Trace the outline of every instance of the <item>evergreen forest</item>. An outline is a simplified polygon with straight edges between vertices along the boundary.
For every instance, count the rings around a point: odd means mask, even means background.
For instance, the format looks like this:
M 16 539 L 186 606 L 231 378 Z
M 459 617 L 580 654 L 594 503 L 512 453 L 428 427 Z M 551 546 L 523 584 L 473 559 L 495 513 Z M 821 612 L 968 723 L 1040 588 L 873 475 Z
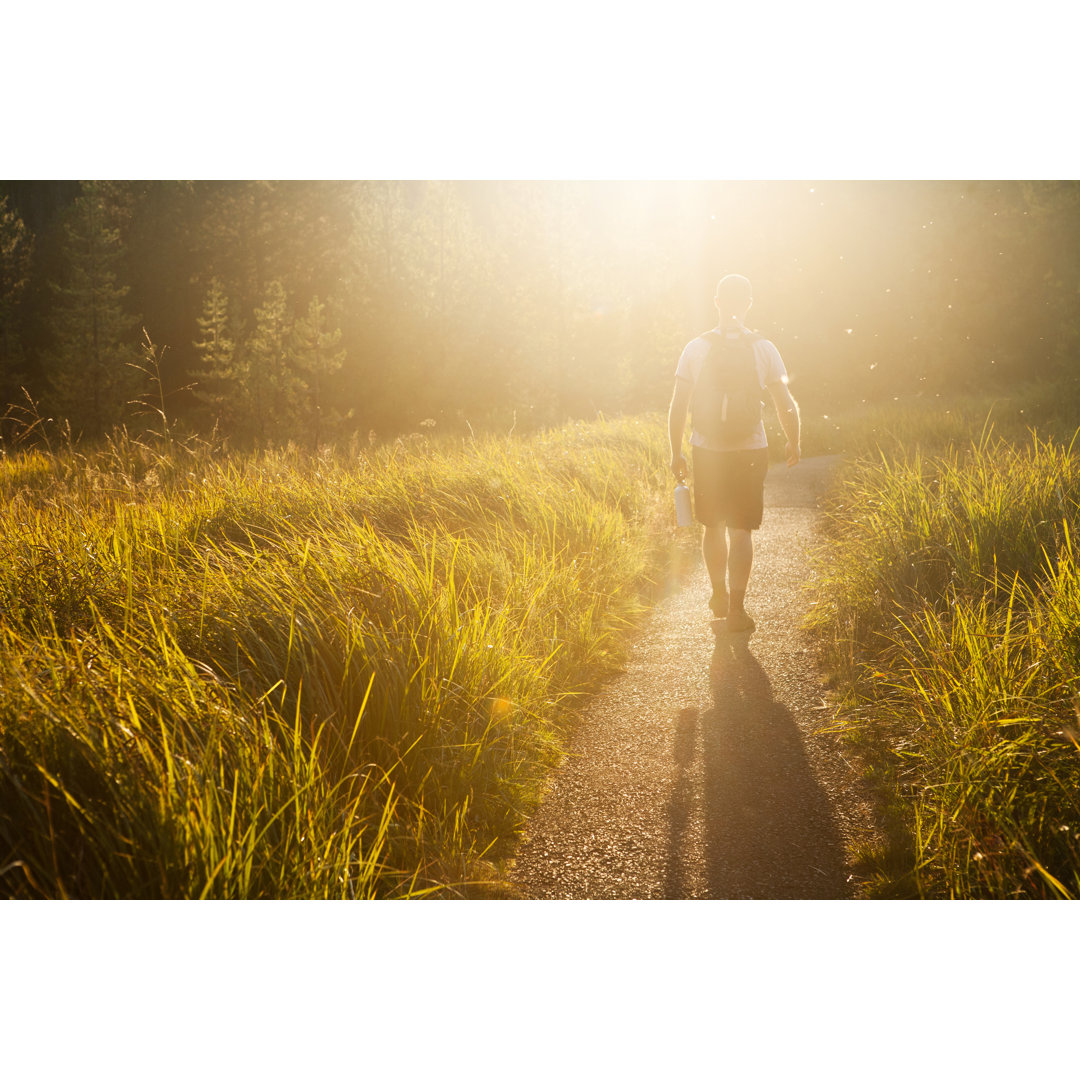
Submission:
M 820 414 L 844 406 L 1014 386 L 1017 379 L 1068 380 L 1080 330 L 1080 186 L 1073 182 L 957 182 L 102 181 L 0 181 L 0 433 L 7 445 L 48 419 L 77 439 L 94 441 L 120 426 L 213 435 L 235 447 L 289 443 L 316 448 L 344 437 L 378 440 L 424 429 L 445 433 L 544 429 L 569 420 L 664 409 L 677 357 L 686 340 L 712 326 L 711 290 L 723 273 L 744 272 L 756 285 L 750 324 L 777 342 L 801 404 Z

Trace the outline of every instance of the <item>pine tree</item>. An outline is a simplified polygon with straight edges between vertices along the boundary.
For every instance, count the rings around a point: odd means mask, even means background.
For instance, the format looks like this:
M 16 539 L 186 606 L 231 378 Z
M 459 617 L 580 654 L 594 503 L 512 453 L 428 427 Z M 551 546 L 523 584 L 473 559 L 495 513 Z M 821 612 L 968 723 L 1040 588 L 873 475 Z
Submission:
M 248 387 L 252 403 L 253 430 L 260 440 L 294 433 L 302 405 L 303 383 L 289 364 L 288 351 L 292 328 L 285 289 L 281 281 L 275 278 L 268 285 L 264 293 L 262 306 L 255 308 L 255 327 L 246 347 L 248 370 Z
M 341 369 L 345 356 L 345 350 L 338 348 L 342 334 L 340 328 L 329 329 L 325 306 L 316 295 L 311 299 L 306 315 L 296 322 L 293 333 L 293 356 L 296 369 L 306 388 L 301 418 L 306 430 L 310 432 L 316 453 L 326 432 L 327 421 L 333 419 L 334 411 L 327 407 L 327 379 Z
M 59 413 L 88 435 L 99 435 L 123 418 L 126 406 L 138 388 L 139 378 L 131 366 L 140 356 L 136 334 L 140 320 L 127 312 L 122 304 L 130 288 L 117 282 L 123 254 L 119 231 L 110 224 L 111 212 L 105 187 L 97 182 L 83 182 L 82 192 L 70 209 L 63 236 L 64 281 L 52 285 L 56 301 L 52 312 L 53 346 L 47 361 L 54 405 Z
M 249 368 L 236 341 L 243 327 L 230 317 L 228 297 L 220 279 L 211 278 L 205 295 L 202 313 L 197 319 L 200 334 L 193 344 L 199 359 L 197 398 L 208 406 L 216 426 L 225 431 L 236 430 L 241 418 L 249 414 L 251 404 L 248 384 Z
M 0 197 L 0 390 L 5 402 L 11 402 L 21 383 L 24 354 L 23 350 L 21 301 L 29 278 L 33 239 L 15 208 L 8 205 L 7 195 Z

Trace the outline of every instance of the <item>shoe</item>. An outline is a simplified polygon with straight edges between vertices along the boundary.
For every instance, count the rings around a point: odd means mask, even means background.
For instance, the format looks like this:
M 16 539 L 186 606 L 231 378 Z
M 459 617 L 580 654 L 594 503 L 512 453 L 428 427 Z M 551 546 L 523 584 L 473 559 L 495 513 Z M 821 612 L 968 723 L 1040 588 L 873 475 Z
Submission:
M 729 597 L 727 591 L 718 592 L 714 590 L 709 602 L 709 606 L 715 617 L 719 619 L 727 616 L 729 607 Z
M 753 632 L 756 627 L 753 619 L 744 611 L 739 611 L 729 612 L 726 619 L 726 628 L 728 632 L 736 633 L 745 632 Z

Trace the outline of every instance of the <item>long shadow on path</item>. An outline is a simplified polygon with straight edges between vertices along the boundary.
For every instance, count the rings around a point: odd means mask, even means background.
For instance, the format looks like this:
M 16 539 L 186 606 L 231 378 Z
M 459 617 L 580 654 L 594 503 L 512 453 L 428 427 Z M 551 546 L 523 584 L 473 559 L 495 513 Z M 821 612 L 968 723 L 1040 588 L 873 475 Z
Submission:
M 673 748 L 677 771 L 669 815 L 670 838 L 665 893 L 669 897 L 691 896 L 690 883 L 678 857 L 695 822 L 703 829 L 704 865 L 694 892 L 713 898 L 777 899 L 835 899 L 850 897 L 843 846 L 825 793 L 813 775 L 803 745 L 803 734 L 790 711 L 776 700 L 767 674 L 749 649 L 747 636 L 719 636 L 709 672 L 713 705 L 705 710 L 684 709 L 678 717 Z

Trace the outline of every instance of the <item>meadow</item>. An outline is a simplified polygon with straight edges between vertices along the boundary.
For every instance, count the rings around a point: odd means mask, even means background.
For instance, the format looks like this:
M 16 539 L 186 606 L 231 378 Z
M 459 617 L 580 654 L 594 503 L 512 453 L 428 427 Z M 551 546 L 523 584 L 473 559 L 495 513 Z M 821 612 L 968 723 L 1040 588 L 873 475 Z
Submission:
M 0 824 L 0 894 L 9 897 L 134 898 L 350 898 L 496 895 L 501 862 L 561 748 L 574 701 L 619 664 L 621 643 L 662 573 L 668 490 L 664 427 L 657 419 L 575 425 L 535 438 L 434 439 L 418 435 L 383 446 L 353 445 L 315 455 L 294 450 L 215 454 L 204 444 L 166 446 L 120 433 L 93 452 L 69 446 L 23 450 L 0 458 Z
M 859 747 L 881 801 L 889 840 L 859 853 L 869 896 L 907 898 L 1075 898 L 1080 896 L 1080 576 L 1076 557 L 1080 540 L 1080 460 L 1076 455 L 1076 395 L 1068 386 L 1032 386 L 1009 397 L 908 402 L 906 406 L 874 410 L 845 420 L 849 456 L 827 512 L 827 536 L 815 556 L 819 572 L 810 622 L 825 647 L 838 701 L 836 728 Z
M 121 431 L 94 450 L 59 444 L 10 451 L 0 464 L 0 896 L 92 898 L 345 898 L 486 897 L 506 894 L 505 860 L 562 752 L 575 709 L 621 662 L 625 642 L 676 564 L 663 419 L 655 416 L 574 425 L 532 437 L 437 438 L 419 434 L 378 446 L 356 441 L 314 454 L 293 448 L 228 454 L 200 442 L 137 440 Z M 868 897 L 985 898 L 1080 897 L 1080 570 L 1080 463 L 1075 454 L 1075 394 L 1047 383 L 998 397 L 908 400 L 821 416 L 804 409 L 804 453 L 843 452 L 846 458 L 828 504 L 807 606 L 835 695 L 834 727 L 856 748 L 879 799 L 888 842 L 856 852 Z

